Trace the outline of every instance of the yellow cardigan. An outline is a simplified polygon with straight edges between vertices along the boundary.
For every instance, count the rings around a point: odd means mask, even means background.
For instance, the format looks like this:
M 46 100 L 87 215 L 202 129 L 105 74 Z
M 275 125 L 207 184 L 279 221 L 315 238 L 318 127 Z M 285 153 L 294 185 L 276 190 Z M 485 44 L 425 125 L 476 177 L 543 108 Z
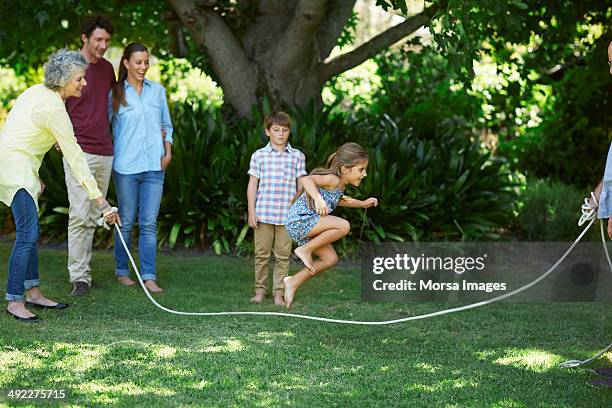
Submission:
M 94 178 L 91 174 L 85 157 L 76 140 L 71 122 L 60 94 L 39 84 L 29 88 L 20 95 L 9 113 L 4 127 L 0 132 L 0 201 L 10 206 L 16 192 L 23 187 L 31 195 L 38 207 L 37 197 L 41 187 L 38 176 L 38 172 L 45 154 L 57 142 L 75 177 L 87 192 L 90 200 L 102 196 Z

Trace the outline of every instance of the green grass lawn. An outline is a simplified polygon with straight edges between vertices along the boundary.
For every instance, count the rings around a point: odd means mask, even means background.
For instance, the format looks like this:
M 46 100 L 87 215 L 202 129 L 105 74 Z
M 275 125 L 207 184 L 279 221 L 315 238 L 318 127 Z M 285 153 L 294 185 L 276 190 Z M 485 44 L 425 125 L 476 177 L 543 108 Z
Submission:
M 585 359 L 612 341 L 611 305 L 599 303 L 505 303 L 430 319 L 389 326 L 364 327 L 322 323 L 280 317 L 184 317 L 164 313 L 150 304 L 139 287 L 125 287 L 114 281 L 112 252 L 95 252 L 92 266 L 98 287 L 85 298 L 70 298 L 66 269 L 67 251 L 47 249 L 40 251 L 42 289 L 49 297 L 72 304 L 68 310 L 38 312 L 44 320 L 36 325 L 26 325 L 4 315 L 0 316 L 0 404 L 16 404 L 5 397 L 7 389 L 45 389 L 66 390 L 65 404 L 95 406 L 227 406 L 372 407 L 612 407 L 612 392 L 588 387 L 585 380 L 593 377 L 588 371 L 559 369 L 557 364 L 568 359 Z M 253 272 L 250 259 L 163 255 L 159 257 L 159 281 L 167 292 L 157 297 L 163 305 L 185 311 L 277 311 L 268 298 L 263 306 L 249 305 Z M 434 311 L 449 306 L 430 303 L 367 303 L 360 300 L 359 268 L 336 268 L 306 284 L 298 294 L 293 311 L 297 313 L 365 320 L 384 320 Z M 6 282 L 6 265 L 11 245 L 0 244 L 0 282 Z M 594 366 L 610 366 L 612 353 L 608 354 Z M 57 404 L 57 401 L 32 401 L 28 404 Z

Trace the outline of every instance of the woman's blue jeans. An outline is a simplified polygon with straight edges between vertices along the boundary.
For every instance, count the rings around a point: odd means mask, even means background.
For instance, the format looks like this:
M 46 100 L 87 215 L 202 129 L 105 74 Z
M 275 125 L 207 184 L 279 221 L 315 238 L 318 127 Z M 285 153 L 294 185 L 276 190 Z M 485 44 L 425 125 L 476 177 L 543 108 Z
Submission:
M 16 228 L 16 240 L 9 259 L 8 272 L 8 279 L 5 299 L 9 301 L 24 301 L 24 291 L 39 286 L 38 261 L 38 250 L 37 246 L 39 235 L 39 229 L 37 208 L 34 200 L 25 189 L 19 189 L 15 195 L 11 204 L 11 208 Z
M 151 171 L 127 175 L 113 171 L 113 178 L 117 193 L 120 217 L 122 225 L 120 229 L 129 249 L 132 229 L 137 219 L 139 227 L 138 249 L 140 264 L 140 273 L 143 280 L 156 280 L 157 226 L 157 218 L 163 191 L 164 171 Z M 129 276 L 128 256 L 122 244 L 117 232 L 115 232 L 114 250 L 117 276 Z

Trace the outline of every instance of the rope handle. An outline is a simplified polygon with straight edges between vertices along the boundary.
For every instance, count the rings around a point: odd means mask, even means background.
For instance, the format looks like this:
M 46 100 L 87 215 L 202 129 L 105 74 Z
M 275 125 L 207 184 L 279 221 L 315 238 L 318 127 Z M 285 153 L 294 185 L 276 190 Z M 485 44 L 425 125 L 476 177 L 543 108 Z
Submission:
M 598 206 L 598 202 L 593 192 L 590 193 L 592 201 L 593 202 L 589 202 L 589 197 L 585 197 L 583 205 L 582 203 L 581 210 L 582 214 L 578 222 L 578 226 L 581 226 L 587 222 L 592 220 L 596 218 Z
M 110 207 L 110 209 L 104 213 L 103 214 L 101 218 L 97 221 L 97 225 L 103 227 L 107 230 L 110 230 L 110 226 L 106 223 L 106 217 L 118 212 L 118 208 L 116 207 Z

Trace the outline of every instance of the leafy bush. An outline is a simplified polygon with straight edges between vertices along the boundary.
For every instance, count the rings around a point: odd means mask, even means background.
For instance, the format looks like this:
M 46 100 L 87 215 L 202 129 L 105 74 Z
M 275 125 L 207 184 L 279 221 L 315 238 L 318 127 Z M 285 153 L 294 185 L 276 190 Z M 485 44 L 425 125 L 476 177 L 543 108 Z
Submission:
M 7 233 L 13 232 L 15 227 L 12 218 L 11 209 L 3 204 L 0 204 L 0 235 Z
M 387 117 L 378 124 L 380 137 L 373 147 L 368 168 L 368 175 L 357 194 L 361 197 L 376 196 L 380 201 L 379 207 L 368 210 L 364 235 L 369 241 L 391 240 L 404 241 L 497 239 L 496 228 L 508 225 L 513 214 L 517 183 L 516 177 L 507 171 L 505 161 L 482 151 L 479 144 L 464 138 L 450 137 L 442 144 L 429 140 L 420 140 L 409 133 L 404 133 Z M 355 226 L 360 224 L 359 214 L 347 209 L 345 214 Z
M 505 154 L 516 160 L 518 167 L 530 177 L 541 179 L 550 178 L 560 180 L 579 186 L 586 186 L 597 184 L 602 177 L 606 155 L 612 139 L 610 117 L 610 97 L 612 86 L 608 70 L 604 62 L 609 36 L 603 35 L 597 42 L 591 53 L 585 56 L 584 60 L 564 70 L 560 79 L 550 83 L 552 96 L 551 101 L 544 106 L 544 110 L 541 114 L 542 122 L 536 127 L 526 129 L 525 134 L 518 138 L 502 142 L 500 147 Z
M 349 219 L 353 226 L 351 236 L 339 244 L 342 252 L 351 252 L 358 237 L 369 241 L 392 240 L 423 240 L 496 238 L 495 229 L 508 224 L 514 201 L 514 178 L 505 169 L 503 160 L 491 157 L 475 143 L 466 138 L 441 135 L 443 142 L 417 139 L 411 132 L 402 130 L 387 116 L 377 121 L 357 120 L 351 115 L 334 111 L 331 105 L 320 111 L 313 107 L 292 113 L 295 120 L 291 143 L 306 154 L 308 170 L 321 165 L 340 144 L 350 140 L 358 140 L 369 148 L 371 156 L 367 177 L 360 189 L 346 193 L 361 199 L 371 195 L 379 198 L 381 207 L 369 209 L 365 216 L 363 210 L 339 209 L 339 214 Z M 219 112 L 185 105 L 174 106 L 173 115 L 176 133 L 172 165 L 167 170 L 159 221 L 160 245 L 213 248 L 216 253 L 251 252 L 250 235 L 246 219 L 246 199 L 247 171 L 251 153 L 267 142 L 261 127 L 262 118 L 256 114 L 254 122 L 244 121 L 227 122 Z M 61 157 L 50 151 L 40 172 L 48 187 L 41 200 L 41 225 L 45 236 L 65 240 L 67 220 L 67 203 Z M 113 243 L 110 234 L 99 233 L 96 245 L 107 246 Z M 114 202 L 114 193 L 111 189 L 109 199 Z
M 249 154 L 261 143 L 258 134 L 254 132 L 233 133 L 224 122 L 217 111 L 211 111 L 196 109 L 189 105 L 176 106 L 173 114 L 175 131 L 173 154 L 173 161 L 166 171 L 164 194 L 160 210 L 160 244 L 167 240 L 171 248 L 180 240 L 187 248 L 197 244 L 204 246 L 212 246 L 217 253 L 231 252 L 231 246 L 240 246 L 249 227 L 242 214 L 246 211 L 245 193 L 246 189 L 246 172 L 249 162 Z
M 18 95 L 27 88 L 27 83 L 24 77 L 16 75 L 14 70 L 0 65 L 0 126 L 3 126 L 9 111 Z
M 442 144 L 450 136 L 478 139 L 482 125 L 479 121 L 483 115 L 481 105 L 482 101 L 475 95 L 465 90 L 462 83 L 453 81 L 449 76 L 448 61 L 442 56 L 427 48 L 423 48 L 420 54 L 409 49 L 390 52 L 377 59 L 381 81 L 380 92 L 375 95 L 369 112 L 363 113 L 374 118 L 384 115 L 390 117 L 397 126 L 404 131 L 410 130 L 411 137 L 422 139 L 437 140 Z
M 382 82 L 380 93 L 374 96 L 371 112 L 360 112 L 362 133 L 375 136 L 368 145 L 375 154 L 371 157 L 368 171 L 369 175 L 362 187 L 363 194 L 379 196 L 381 204 L 379 208 L 368 210 L 368 227 L 363 234 L 370 240 L 456 240 L 493 239 L 498 237 L 496 229 L 508 225 L 513 215 L 516 196 L 517 178 L 508 168 L 506 160 L 492 155 L 479 144 L 479 121 L 482 114 L 479 98 L 466 92 L 461 85 L 449 79 L 446 59 L 425 49 L 420 54 L 409 51 L 388 53 L 377 61 Z
M 541 180 L 531 180 L 527 182 L 526 188 L 520 195 L 520 207 L 517 219 L 517 229 L 530 241 L 573 241 L 583 228 L 577 226 L 577 221 L 581 214 L 580 207 L 588 193 L 570 185 L 565 184 L 559 181 Z M 594 240 L 600 239 L 598 229 L 593 227 L 586 238 Z

